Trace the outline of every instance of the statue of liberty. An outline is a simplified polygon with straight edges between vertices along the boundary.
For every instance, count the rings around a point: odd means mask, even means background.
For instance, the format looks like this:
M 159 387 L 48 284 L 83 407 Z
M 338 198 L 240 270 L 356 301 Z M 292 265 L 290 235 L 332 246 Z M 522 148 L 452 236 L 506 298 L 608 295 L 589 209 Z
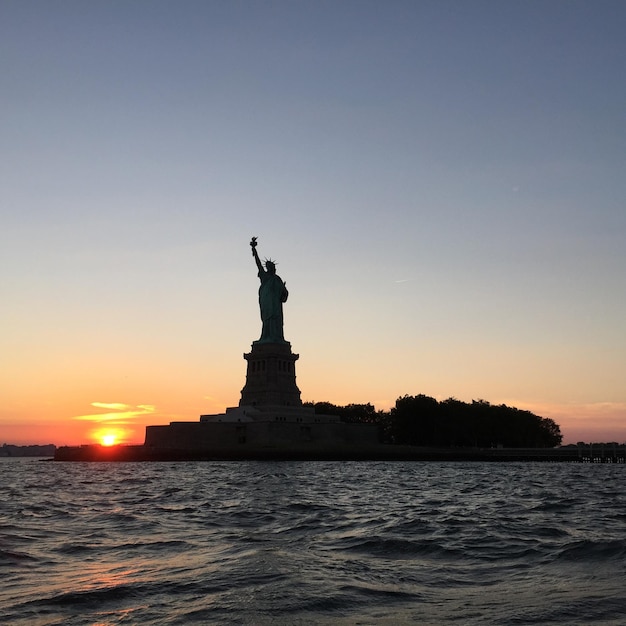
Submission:
M 256 250 L 257 238 L 253 237 L 250 244 L 258 270 L 258 275 L 261 282 L 259 289 L 259 301 L 262 324 L 261 338 L 256 343 L 286 343 L 283 334 L 283 315 L 282 304 L 287 301 L 288 295 L 286 285 L 276 273 L 275 262 L 270 259 L 266 259 L 264 269 Z

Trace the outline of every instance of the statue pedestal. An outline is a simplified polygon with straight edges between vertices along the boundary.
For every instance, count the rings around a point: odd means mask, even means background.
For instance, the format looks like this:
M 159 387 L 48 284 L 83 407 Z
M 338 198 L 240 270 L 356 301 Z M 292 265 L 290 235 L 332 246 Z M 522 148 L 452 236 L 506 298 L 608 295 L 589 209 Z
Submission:
M 300 355 L 291 353 L 291 345 L 287 342 L 258 342 L 253 342 L 251 352 L 243 355 L 247 363 L 246 383 L 242 390 L 239 406 L 226 408 L 225 413 L 200 416 L 200 422 L 172 422 L 167 426 L 147 426 L 144 448 L 152 455 L 170 455 L 174 459 L 230 459 L 234 460 L 253 459 L 358 459 L 370 449 L 377 449 L 378 428 L 376 424 L 343 423 L 338 416 L 316 414 L 313 406 L 304 406 L 296 383 L 295 364 Z
M 291 346 L 288 342 L 280 343 L 253 342 L 251 352 L 243 355 L 247 363 L 246 383 L 241 392 L 240 406 L 290 406 L 297 407 L 302 406 L 299 389 L 296 384 L 295 363 L 300 356 L 291 352 Z

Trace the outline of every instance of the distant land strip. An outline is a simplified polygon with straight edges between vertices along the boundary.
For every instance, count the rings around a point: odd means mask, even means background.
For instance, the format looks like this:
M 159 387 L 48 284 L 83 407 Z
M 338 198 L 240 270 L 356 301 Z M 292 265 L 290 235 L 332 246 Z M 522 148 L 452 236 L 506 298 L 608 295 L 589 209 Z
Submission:
M 0 457 L 50 457 L 54 456 L 56 448 L 55 444 L 37 445 L 14 445 L 5 443 L 0 448 Z
M 568 446 L 550 449 L 544 448 L 438 448 L 395 445 L 361 446 L 350 445 L 327 447 L 306 446 L 292 447 L 253 447 L 210 449 L 159 449 L 138 445 L 127 445 L 105 446 L 94 444 L 71 447 L 67 446 L 57 448 L 54 457 L 54 461 L 100 462 L 149 462 L 182 461 L 241 461 L 246 460 L 269 461 L 440 461 L 463 462 L 533 462 L 621 463 L 626 465 L 626 445 L 612 446 L 588 445 Z

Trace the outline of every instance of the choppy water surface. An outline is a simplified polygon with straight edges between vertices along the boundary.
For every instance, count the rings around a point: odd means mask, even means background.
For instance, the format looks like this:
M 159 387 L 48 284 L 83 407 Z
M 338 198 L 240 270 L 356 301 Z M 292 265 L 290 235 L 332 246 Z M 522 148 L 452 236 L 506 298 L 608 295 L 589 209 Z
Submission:
M 0 622 L 14 625 L 75 624 L 605 624 L 626 624 L 626 467 L 621 465 L 525 464 L 275 462 L 92 464 L 46 462 L 30 459 L 4 459 L 0 461 Z

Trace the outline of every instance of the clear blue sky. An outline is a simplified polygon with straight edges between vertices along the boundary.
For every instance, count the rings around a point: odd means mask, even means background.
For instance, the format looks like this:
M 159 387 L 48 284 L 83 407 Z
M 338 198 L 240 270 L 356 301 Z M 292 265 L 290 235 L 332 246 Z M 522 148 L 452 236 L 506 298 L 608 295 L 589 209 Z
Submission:
M 486 400 L 527 408 L 559 422 L 567 440 L 626 440 L 626 1 L 451 1 L 55 1 L 3 0 L 0 4 L 0 216 L 0 441 L 52 439 L 51 424 L 63 432 L 103 405 L 126 406 L 128 429 L 219 411 L 238 402 L 246 371 L 242 355 L 260 332 L 256 295 L 258 281 L 248 242 L 258 235 L 260 256 L 274 257 L 291 293 L 285 309 L 285 334 L 300 357 L 297 380 L 305 400 L 372 403 L 386 410 L 404 393 Z

